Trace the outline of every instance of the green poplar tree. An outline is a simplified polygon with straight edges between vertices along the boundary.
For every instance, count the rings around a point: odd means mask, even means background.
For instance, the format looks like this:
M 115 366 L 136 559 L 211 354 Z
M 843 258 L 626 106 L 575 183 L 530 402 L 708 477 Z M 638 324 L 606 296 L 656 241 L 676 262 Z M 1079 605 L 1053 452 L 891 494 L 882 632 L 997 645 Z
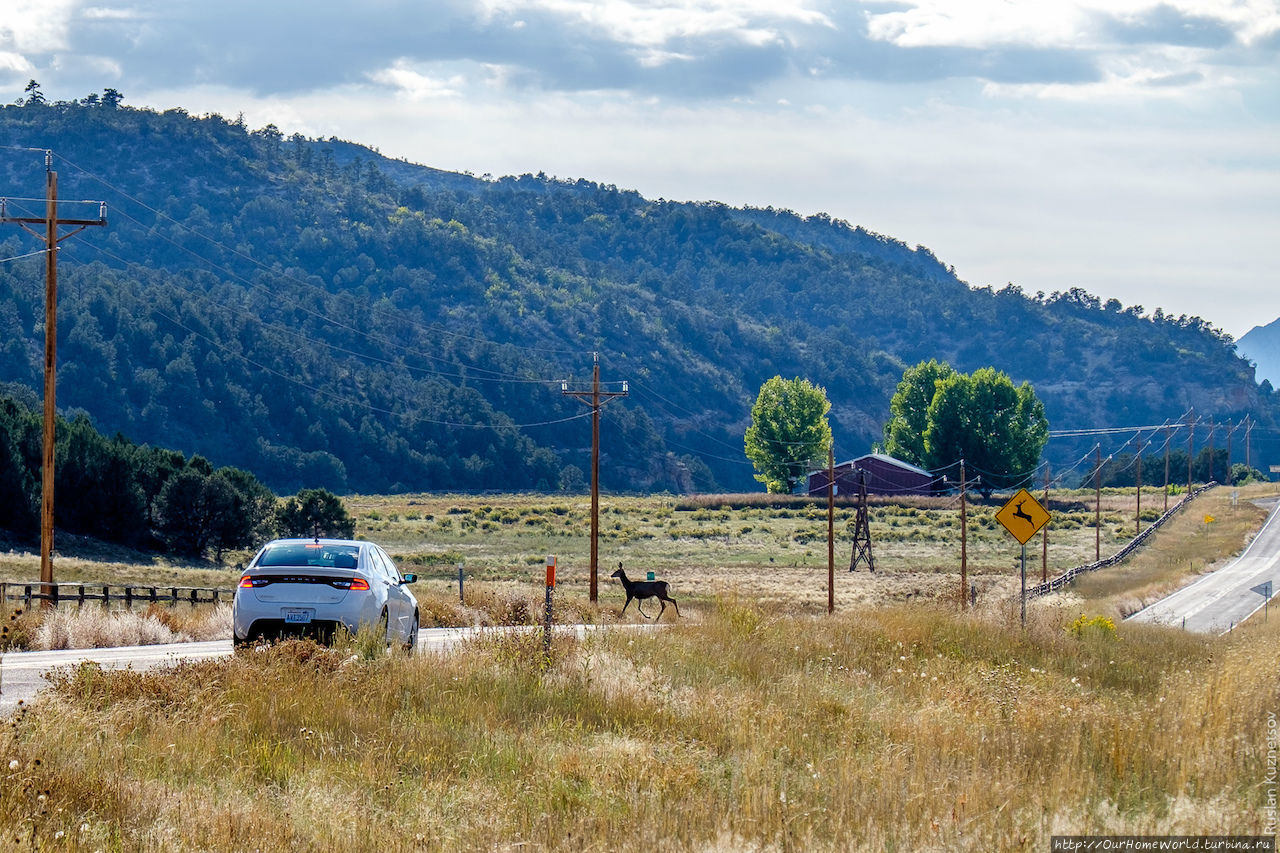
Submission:
M 764 383 L 751 410 L 752 421 L 744 437 L 746 454 L 757 470 L 755 479 L 764 483 L 770 493 L 790 493 L 810 469 L 824 460 L 833 438 L 827 417 L 830 407 L 825 390 L 806 379 L 785 380 L 776 375 Z

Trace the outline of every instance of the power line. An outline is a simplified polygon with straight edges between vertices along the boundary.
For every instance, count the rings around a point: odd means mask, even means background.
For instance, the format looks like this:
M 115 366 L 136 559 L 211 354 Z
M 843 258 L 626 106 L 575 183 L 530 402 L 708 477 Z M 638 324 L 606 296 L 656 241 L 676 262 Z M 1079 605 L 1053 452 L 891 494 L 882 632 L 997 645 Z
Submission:
M 45 255 L 48 250 L 46 249 L 42 249 L 36 251 L 12 257 L 0 259 L 0 263 L 4 263 L 12 261 L 20 260 L 32 257 Z
M 442 421 L 424 418 L 408 413 L 386 409 L 312 385 L 252 359 L 193 329 L 154 306 L 153 311 L 159 316 L 191 334 L 204 340 L 219 350 L 238 359 L 260 370 L 271 374 L 311 392 L 357 408 L 361 408 L 377 413 L 402 418 L 410 418 L 416 422 L 455 428 L 506 430 L 517 430 L 565 423 L 587 417 L 589 413 L 574 415 L 558 419 L 524 424 L 482 424 Z
M 522 379 L 506 376 L 467 375 L 429 369 L 387 359 L 342 346 L 328 340 L 314 338 L 296 329 L 280 323 L 269 322 L 256 315 L 238 311 L 236 308 L 222 304 L 205 293 L 184 287 L 171 279 L 167 278 L 162 281 L 163 286 L 168 286 L 192 299 L 204 302 L 216 309 L 231 315 L 240 316 L 264 329 L 288 336 L 308 344 L 348 355 L 369 363 L 398 367 L 411 373 L 465 381 L 550 385 L 558 380 L 544 379 Z M 90 246 L 93 250 L 104 256 L 128 265 L 128 261 L 100 247 Z M 442 358 L 412 351 L 407 347 L 401 347 L 419 357 L 453 364 Z M 385 341 L 366 334 L 365 338 L 395 346 L 395 342 Z M 482 368 L 470 368 L 478 371 L 489 372 Z
M 270 274 L 275 277 L 289 281 L 299 286 L 328 295 L 332 294 L 296 277 L 268 266 L 262 262 L 202 232 L 176 220 L 111 183 L 104 178 L 59 155 L 54 156 L 80 172 L 167 222 Z M 420 324 L 406 318 L 399 318 L 427 333 L 444 335 L 474 342 L 499 346 L 508 346 L 525 351 L 566 355 L 581 355 L 591 350 L 576 350 L 548 347 L 536 347 L 514 344 L 499 344 L 487 338 L 449 330 L 439 326 Z M 161 235 L 157 235 L 173 245 L 204 261 L 220 271 L 229 272 L 213 261 Z M 135 218 L 129 217 L 141 227 L 147 227 Z M 248 286 L 261 287 L 241 278 Z M 371 310 L 378 310 L 376 304 Z
M 417 357 L 453 365 L 447 359 L 422 352 L 390 339 L 375 335 L 366 330 L 350 324 L 337 321 L 325 314 L 298 303 L 292 303 L 292 307 L 319 321 L 336 326 L 344 331 L 390 348 L 404 351 Z M 523 379 L 486 368 L 469 365 L 461 365 L 482 375 L 466 376 L 412 367 L 405 365 L 407 369 L 433 375 L 438 375 L 466 380 L 542 384 L 553 380 Z M 248 289 L 260 291 L 278 301 L 279 294 L 273 293 L 262 285 L 252 282 L 235 272 L 220 266 L 202 256 L 194 255 L 200 260 L 210 265 L 212 269 L 244 284 Z M 229 312 L 235 310 L 217 302 L 207 295 L 184 288 L 173 281 L 166 279 L 164 283 L 196 299 L 200 299 L 221 310 Z M 93 250 L 128 267 L 130 262 L 100 247 L 90 246 Z M 297 331 L 289 330 L 285 333 L 304 338 L 311 343 L 333 347 L 328 342 L 316 340 Z M 250 319 L 266 327 L 286 331 L 282 325 L 251 317 Z M 184 251 L 192 251 L 159 234 L 161 239 Z M 147 227 L 143 223 L 126 213 L 119 214 L 141 227 Z M 367 361 L 377 361 L 374 357 L 352 351 L 347 351 Z M 495 347 L 507 346 L 490 342 Z

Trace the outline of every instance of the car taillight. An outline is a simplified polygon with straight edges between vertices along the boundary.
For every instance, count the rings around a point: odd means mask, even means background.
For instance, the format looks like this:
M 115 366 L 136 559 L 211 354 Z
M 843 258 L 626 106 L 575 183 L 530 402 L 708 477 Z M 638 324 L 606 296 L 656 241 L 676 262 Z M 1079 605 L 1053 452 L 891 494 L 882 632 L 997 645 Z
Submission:
M 332 586 L 338 589 L 349 591 L 368 591 L 370 588 L 368 582 L 361 578 L 348 578 L 344 579 L 335 579 L 326 581 Z
M 253 588 L 253 582 L 251 576 L 245 575 L 240 579 L 239 586 L 241 588 Z
M 245 575 L 240 579 L 239 588 L 257 588 L 265 586 L 271 583 L 273 579 L 266 577 Z

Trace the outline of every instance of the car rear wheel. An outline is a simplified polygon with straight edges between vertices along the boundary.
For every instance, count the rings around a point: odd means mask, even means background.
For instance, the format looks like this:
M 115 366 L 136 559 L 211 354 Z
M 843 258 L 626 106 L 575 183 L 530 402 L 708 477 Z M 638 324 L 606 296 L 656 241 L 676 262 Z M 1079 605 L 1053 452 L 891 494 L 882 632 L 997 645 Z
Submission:
M 419 631 L 420 623 L 419 614 L 415 611 L 411 624 L 410 630 L 403 645 L 404 650 L 411 654 L 415 653 L 417 649 Z
M 389 625 L 389 617 L 388 612 L 385 608 L 382 612 L 378 622 L 377 633 L 384 638 L 385 647 L 390 649 L 392 642 Z

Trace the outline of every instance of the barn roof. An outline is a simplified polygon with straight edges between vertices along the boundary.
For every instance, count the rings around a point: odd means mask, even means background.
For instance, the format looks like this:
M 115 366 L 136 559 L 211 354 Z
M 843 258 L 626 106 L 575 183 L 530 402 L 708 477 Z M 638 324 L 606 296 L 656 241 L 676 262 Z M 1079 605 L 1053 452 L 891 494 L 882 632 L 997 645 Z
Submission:
M 928 477 L 933 476 L 930 472 L 899 459 L 880 453 L 869 453 L 840 464 L 836 467 L 857 467 L 858 463 L 873 459 L 892 466 Z

